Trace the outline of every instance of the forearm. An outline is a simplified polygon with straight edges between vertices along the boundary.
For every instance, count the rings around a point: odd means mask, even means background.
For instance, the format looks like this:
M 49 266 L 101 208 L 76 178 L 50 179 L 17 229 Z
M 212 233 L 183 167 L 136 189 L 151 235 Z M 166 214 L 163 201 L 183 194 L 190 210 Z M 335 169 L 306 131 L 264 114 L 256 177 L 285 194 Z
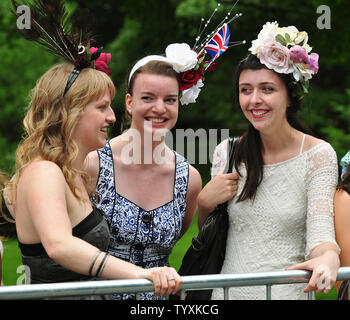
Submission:
M 51 245 L 55 248 L 48 249 L 48 255 L 59 264 L 66 268 L 78 273 L 86 275 L 89 275 L 89 270 L 97 253 L 100 250 L 83 240 L 72 236 L 65 241 Z M 109 256 L 106 261 L 103 271 L 99 276 L 106 279 L 121 279 L 140 278 L 144 277 L 143 269 L 132 264 L 116 258 L 112 256 Z M 91 275 L 95 276 L 100 265 L 102 265 L 102 261 L 105 255 L 105 252 L 98 255 L 91 271 Z
M 96 276 L 106 279 L 147 279 L 153 282 L 155 295 L 165 296 L 170 294 L 174 294 L 178 292 L 182 283 L 181 278 L 174 268 L 167 267 L 149 268 L 142 268 L 107 254 L 104 252 L 99 253 L 97 248 L 82 240 L 71 235 L 54 250 L 50 249 L 51 258 L 61 265 L 71 270 L 81 274 Z M 91 273 L 89 272 L 91 268 Z
M 198 199 L 198 226 L 200 230 L 206 219 L 211 212 L 215 209 L 216 205 L 207 201 L 206 201 L 205 197 L 202 196 L 202 194 L 199 194 Z

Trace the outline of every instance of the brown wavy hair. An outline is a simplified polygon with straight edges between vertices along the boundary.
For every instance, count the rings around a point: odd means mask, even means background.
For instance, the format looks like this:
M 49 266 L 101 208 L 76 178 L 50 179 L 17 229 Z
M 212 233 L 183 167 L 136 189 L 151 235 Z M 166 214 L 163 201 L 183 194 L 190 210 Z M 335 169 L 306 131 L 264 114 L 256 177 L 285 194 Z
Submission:
M 25 134 L 17 149 L 16 156 L 16 172 L 11 182 L 6 185 L 10 188 L 11 199 L 11 203 L 16 203 L 16 190 L 19 179 L 23 170 L 29 163 L 38 158 L 54 162 L 60 167 L 69 186 L 76 198 L 81 199 L 77 193 L 77 188 L 74 181 L 77 175 L 81 175 L 87 188 L 87 174 L 74 169 L 72 164 L 78 153 L 78 147 L 73 138 L 74 129 L 86 105 L 92 101 L 97 100 L 108 91 L 112 100 L 115 95 L 115 88 L 113 83 L 109 76 L 102 72 L 91 68 L 87 68 L 83 69 L 68 92 L 64 96 L 64 91 L 68 78 L 74 67 L 72 64 L 64 63 L 55 66 L 48 70 L 37 82 L 35 87 L 31 90 L 30 97 L 30 101 L 26 115 L 23 122 Z

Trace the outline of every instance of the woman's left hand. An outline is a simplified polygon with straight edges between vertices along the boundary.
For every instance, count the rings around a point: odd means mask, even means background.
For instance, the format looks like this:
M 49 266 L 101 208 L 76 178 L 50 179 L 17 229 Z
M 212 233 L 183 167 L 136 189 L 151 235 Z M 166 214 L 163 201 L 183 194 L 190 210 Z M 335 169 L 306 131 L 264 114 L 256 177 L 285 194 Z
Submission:
M 338 254 L 332 250 L 328 250 L 321 255 L 301 263 L 289 267 L 285 270 L 308 270 L 312 271 L 312 275 L 307 286 L 305 287 L 304 292 L 316 291 L 318 293 L 328 293 L 332 288 L 336 281 L 338 271 L 340 264 Z

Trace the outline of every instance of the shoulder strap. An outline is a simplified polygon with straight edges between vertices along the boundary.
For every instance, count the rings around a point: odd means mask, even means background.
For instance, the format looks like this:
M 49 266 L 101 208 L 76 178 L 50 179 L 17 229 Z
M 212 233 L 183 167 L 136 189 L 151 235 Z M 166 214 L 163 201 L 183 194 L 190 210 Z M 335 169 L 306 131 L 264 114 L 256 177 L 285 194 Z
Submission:
M 304 145 L 305 138 L 306 134 L 304 132 L 303 136 L 302 141 L 300 148 L 299 155 L 302 154 L 303 149 Z
M 176 162 L 175 173 L 175 181 L 176 185 L 174 187 L 174 192 L 176 192 L 176 186 L 180 187 L 180 189 L 186 192 L 187 192 L 188 183 L 189 177 L 189 164 L 186 158 L 184 157 L 180 154 L 175 151 L 173 151 L 175 155 Z
M 228 168 L 227 173 L 233 172 L 232 171 L 233 165 L 235 153 L 237 142 L 238 144 L 239 137 L 230 137 L 228 140 L 228 150 L 227 154 L 229 155 L 228 159 Z
M 236 148 L 237 142 L 238 144 L 239 137 L 230 137 L 228 140 L 228 147 L 227 154 L 229 155 L 228 170 L 225 172 L 229 173 L 232 172 L 233 165 Z M 220 207 L 224 210 L 221 212 L 226 212 L 227 210 L 228 201 L 218 205 L 218 207 Z

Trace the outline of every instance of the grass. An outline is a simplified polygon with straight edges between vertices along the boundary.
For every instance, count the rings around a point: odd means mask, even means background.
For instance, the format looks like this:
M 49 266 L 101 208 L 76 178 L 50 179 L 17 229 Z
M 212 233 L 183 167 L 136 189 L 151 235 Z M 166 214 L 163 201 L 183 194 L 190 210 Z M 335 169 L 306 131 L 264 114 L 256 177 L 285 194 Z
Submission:
M 176 244 L 173 249 L 172 252 L 169 257 L 169 261 L 170 265 L 176 269 L 178 271 L 181 265 L 182 259 L 192 242 L 192 238 L 198 234 L 197 219 L 197 213 L 194 218 L 191 225 L 187 231 L 182 237 Z
M 17 273 L 18 267 L 22 265 L 21 257 L 19 248 L 16 239 L 10 239 L 8 240 L 2 240 L 4 248 L 4 254 L 2 260 L 2 277 L 4 285 L 16 285 L 17 281 L 20 277 L 22 273 Z
M 8 240 L 3 240 L 4 250 L 4 255 L 2 261 L 2 265 L 3 279 L 4 285 L 16 285 L 18 280 L 19 282 L 22 274 L 18 268 L 18 267 L 22 265 L 20 252 L 17 243 L 17 239 L 12 239 Z M 198 231 L 197 222 L 197 215 L 196 215 L 190 227 L 180 240 L 176 244 L 169 258 L 170 265 L 177 270 L 180 268 L 182 259 L 190 245 L 192 240 L 193 236 L 197 235 Z M 327 294 L 316 294 L 316 300 L 336 300 L 337 294 L 335 287 L 333 287 L 331 291 Z

